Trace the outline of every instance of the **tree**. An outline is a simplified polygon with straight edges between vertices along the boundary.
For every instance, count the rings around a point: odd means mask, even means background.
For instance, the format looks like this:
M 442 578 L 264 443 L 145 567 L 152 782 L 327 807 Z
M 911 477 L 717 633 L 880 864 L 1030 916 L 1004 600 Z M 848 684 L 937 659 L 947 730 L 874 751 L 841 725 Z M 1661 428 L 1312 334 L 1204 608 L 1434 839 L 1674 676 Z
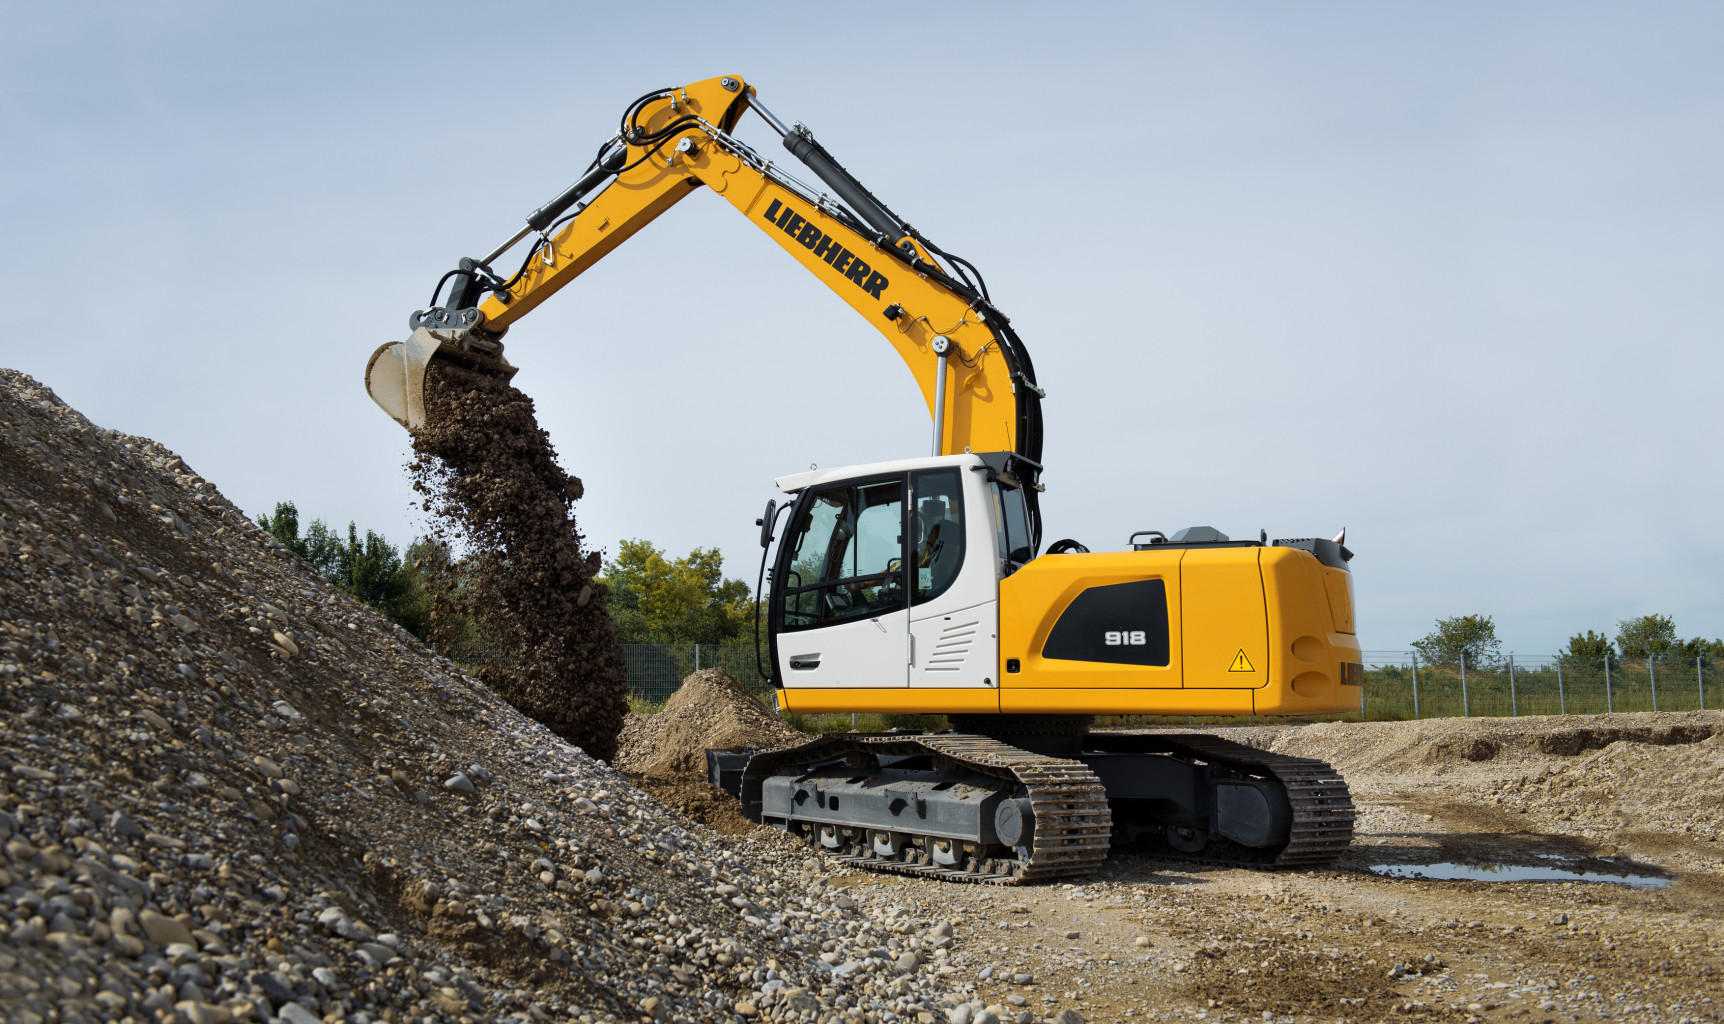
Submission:
M 1691 661 L 1698 657 L 1703 657 L 1707 660 L 1724 660 L 1724 639 L 1714 639 L 1708 640 L 1697 637 L 1672 646 L 1667 655 L 1673 659 L 1679 658 L 1685 661 Z
M 1464 654 L 1466 665 L 1487 665 L 1498 660 L 1500 653 L 1500 641 L 1497 636 L 1492 616 L 1466 615 L 1437 620 L 1434 631 L 1412 645 L 1427 661 L 1436 664 L 1457 664 Z
M 278 502 L 272 515 L 259 515 L 258 523 L 314 569 L 323 578 L 356 599 L 375 607 L 417 636 L 424 637 L 429 621 L 429 600 L 421 573 L 411 559 L 404 561 L 397 548 L 380 535 L 368 529 L 362 541 L 353 522 L 349 523 L 345 540 L 319 519 L 314 519 L 301 537 L 299 515 L 293 501 Z
M 696 548 L 685 557 L 670 559 L 647 540 L 623 540 L 601 579 L 608 587 L 607 601 L 620 643 L 719 643 L 736 640 L 748 627 L 752 616 L 751 589 L 745 581 L 724 578 L 722 556 L 717 549 Z
M 1576 634 L 1570 638 L 1564 656 L 1586 663 L 1602 662 L 1609 654 L 1613 653 L 1610 639 L 1603 634 L 1589 630 L 1582 634 Z
M 257 521 L 259 525 L 301 558 L 306 558 L 306 548 L 304 540 L 299 536 L 299 519 L 295 503 L 287 501 L 276 503 L 274 517 L 267 514 L 260 514 Z
M 1619 628 L 1616 638 L 1616 645 L 1622 656 L 1628 658 L 1644 658 L 1650 656 L 1667 656 L 1678 642 L 1672 617 L 1655 614 L 1649 614 L 1619 621 Z

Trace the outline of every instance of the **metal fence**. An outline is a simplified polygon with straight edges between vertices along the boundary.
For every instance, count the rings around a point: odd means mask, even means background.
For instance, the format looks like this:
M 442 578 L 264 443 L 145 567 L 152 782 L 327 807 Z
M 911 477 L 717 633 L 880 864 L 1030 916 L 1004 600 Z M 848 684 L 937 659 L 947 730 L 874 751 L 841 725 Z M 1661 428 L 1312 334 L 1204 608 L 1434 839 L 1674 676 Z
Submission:
M 687 675 L 699 669 L 714 668 L 723 669 L 747 687 L 764 695 L 771 692 L 771 682 L 761 675 L 756 663 L 755 648 L 750 644 L 622 644 L 631 699 L 650 704 L 662 703 L 679 688 Z M 762 651 L 761 662 L 766 663 L 767 655 Z
M 624 658 L 629 697 L 636 703 L 661 704 L 675 692 L 690 673 L 702 668 L 721 668 L 758 693 L 766 695 L 771 693 L 771 684 L 758 670 L 753 646 L 749 644 L 623 644 L 620 648 Z M 488 666 L 508 670 L 514 667 L 517 655 L 508 645 L 482 642 L 458 642 L 434 645 L 438 652 L 470 670 Z
M 1578 714 L 1639 711 L 1681 711 L 1724 708 L 1724 666 L 1707 658 L 1587 659 L 1570 656 L 1526 656 L 1514 654 L 1483 664 L 1432 664 L 1413 651 L 1365 651 L 1365 718 L 1382 719 Z M 760 673 L 752 644 L 622 644 L 631 701 L 646 705 L 662 705 L 692 671 L 703 668 L 721 668 L 764 697 L 771 693 L 771 682 Z M 510 666 L 512 653 L 498 644 L 444 644 L 439 651 L 460 664 Z
M 1724 707 L 1724 667 L 1707 658 L 1640 658 L 1509 655 L 1483 664 L 1468 664 L 1463 658 L 1452 664 L 1432 664 L 1413 652 L 1364 652 L 1366 716 L 1372 718 L 1486 717 L 1716 709 Z

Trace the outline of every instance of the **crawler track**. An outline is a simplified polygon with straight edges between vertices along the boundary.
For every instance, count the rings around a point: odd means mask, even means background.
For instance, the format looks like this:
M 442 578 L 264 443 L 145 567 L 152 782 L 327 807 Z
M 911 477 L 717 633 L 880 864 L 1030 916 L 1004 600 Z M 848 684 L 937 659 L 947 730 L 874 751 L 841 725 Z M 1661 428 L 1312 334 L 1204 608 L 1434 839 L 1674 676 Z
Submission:
M 754 756 L 743 775 L 744 810 L 757 817 L 760 783 L 768 776 L 801 767 L 812 768 L 845 758 L 863 771 L 878 766 L 878 756 L 929 756 L 945 770 L 976 773 L 1000 779 L 1003 788 L 1026 790 L 1034 812 L 1034 840 L 1027 859 L 999 849 L 980 851 L 951 866 L 933 863 L 922 850 L 907 847 L 903 857 L 892 860 L 872 853 L 864 843 L 854 842 L 832 853 L 840 859 L 870 869 L 959 881 L 1013 884 L 1085 876 L 1106 858 L 1113 824 L 1104 789 L 1088 768 L 1076 761 L 1036 754 L 984 736 L 948 733 L 923 735 L 853 735 L 824 737 L 799 746 Z
M 975 883 L 1016 884 L 1080 877 L 1091 873 L 1107 856 L 1116 823 L 1103 785 L 1082 761 L 1035 753 L 996 739 L 971 733 L 852 735 L 824 736 L 795 747 L 755 755 L 744 770 L 742 793 L 744 812 L 759 821 L 761 784 L 767 777 L 847 763 L 861 776 L 879 770 L 881 757 L 929 757 L 937 771 L 997 778 L 1003 791 L 1028 795 L 1034 814 L 1034 839 L 1029 850 L 973 845 L 956 864 L 944 865 L 933 862 L 925 845 L 907 845 L 896 858 L 875 853 L 863 837 L 868 826 L 860 825 L 829 853 L 841 861 L 872 870 Z M 1157 847 L 1156 856 L 1199 863 L 1260 868 L 1307 868 L 1329 865 L 1350 844 L 1355 813 L 1346 781 L 1326 762 L 1271 753 L 1203 734 L 1094 733 L 1086 738 L 1086 751 L 1164 755 L 1231 774 L 1273 779 L 1284 789 L 1292 813 L 1286 844 L 1255 849 L 1215 838 L 1197 853 Z M 790 822 L 786 827 L 818 844 L 817 830 L 806 823 Z M 1158 822 L 1147 818 L 1133 824 L 1153 829 Z
M 1205 734 L 1154 734 L 1102 733 L 1089 735 L 1086 747 L 1110 752 L 1163 753 L 1189 761 L 1207 763 L 1227 770 L 1276 779 L 1285 789 L 1292 811 L 1289 843 L 1277 849 L 1257 849 L 1221 844 L 1196 855 L 1173 850 L 1161 851 L 1160 856 L 1206 863 L 1265 868 L 1300 868 L 1324 866 L 1333 862 L 1349 845 L 1356 815 L 1349 788 L 1340 774 L 1326 762 L 1268 752 Z

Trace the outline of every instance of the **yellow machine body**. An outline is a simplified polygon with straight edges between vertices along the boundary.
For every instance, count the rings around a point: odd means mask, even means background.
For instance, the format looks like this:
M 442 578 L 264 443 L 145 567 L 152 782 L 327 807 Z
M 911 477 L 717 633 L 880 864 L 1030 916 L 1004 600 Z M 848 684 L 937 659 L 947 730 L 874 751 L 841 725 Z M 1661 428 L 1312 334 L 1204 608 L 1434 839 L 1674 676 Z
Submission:
M 1309 551 L 1255 546 L 1066 554 L 1035 559 L 999 583 L 999 685 L 985 689 L 888 687 L 778 690 L 780 709 L 801 712 L 859 712 L 1238 716 L 1307 715 L 1359 711 L 1362 697 L 1361 649 L 1353 632 L 1351 573 L 1323 565 Z M 1136 581 L 1160 581 L 1165 590 L 1168 652 L 1166 665 L 1113 664 L 1046 656 L 1050 635 L 1081 593 L 1100 587 Z
M 1001 712 L 1014 713 L 1075 713 L 1155 715 L 1302 715 L 1359 710 L 1362 677 L 1344 666 L 1360 663 L 1360 649 L 1350 625 L 1351 573 L 1326 567 L 1307 551 L 1270 546 L 1079 554 L 1034 560 L 1001 583 Z M 1078 595 L 1097 586 L 1147 578 L 1165 583 L 1170 651 L 1166 667 L 1095 663 L 1047 657 L 1049 634 Z M 1338 577 L 1340 600 L 1347 611 L 1344 632 L 1325 578 Z
M 731 133 L 751 106 L 796 146 L 812 144 L 804 128 L 786 129 L 759 105 L 753 84 L 724 75 L 655 94 L 632 106 L 611 151 L 617 166 L 601 190 L 573 195 L 500 249 L 536 237 L 519 272 L 506 282 L 463 264 L 461 299 L 414 315 L 412 337 L 378 348 L 366 370 L 367 391 L 384 410 L 411 430 L 423 424 L 423 371 L 432 358 L 459 359 L 506 377 L 515 369 L 502 359 L 501 338 L 510 326 L 684 198 L 704 187 L 735 208 L 879 332 L 909 369 L 933 419 L 934 456 L 1003 451 L 1024 457 L 1024 492 L 1040 491 L 1040 388 L 1008 322 L 983 295 L 956 280 L 958 262 L 903 223 L 900 231 L 868 226 L 828 196 L 798 185 Z M 1295 548 L 1247 546 L 1063 554 L 1033 558 L 1001 576 L 988 621 L 1000 658 L 989 686 L 794 687 L 778 690 L 779 707 L 793 711 L 1173 715 L 1299 715 L 1358 710 L 1361 700 L 1350 574 Z M 1080 596 L 1095 587 L 1158 581 L 1166 600 L 1166 664 L 1118 664 L 1049 656 L 1049 639 Z

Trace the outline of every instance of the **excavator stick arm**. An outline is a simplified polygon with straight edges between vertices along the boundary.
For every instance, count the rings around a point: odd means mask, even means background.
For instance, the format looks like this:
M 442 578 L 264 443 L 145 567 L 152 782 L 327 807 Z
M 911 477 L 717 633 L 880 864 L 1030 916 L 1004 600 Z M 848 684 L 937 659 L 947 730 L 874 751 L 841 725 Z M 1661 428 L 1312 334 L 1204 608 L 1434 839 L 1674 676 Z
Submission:
M 426 365 L 435 358 L 457 358 L 492 373 L 514 373 L 502 359 L 500 339 L 510 326 L 703 184 L 743 214 L 881 333 L 910 369 L 931 415 L 935 455 L 979 451 L 1014 451 L 1037 468 L 1041 455 L 1040 393 L 1027 355 L 1003 316 L 941 259 L 937 250 L 857 182 L 800 125 L 789 129 L 758 104 L 753 87 L 732 75 L 646 95 L 628 107 L 619 133 L 582 180 L 529 217 L 527 227 L 485 261 L 465 260 L 453 276 L 457 294 L 443 307 L 415 313 L 413 338 L 380 348 L 367 368 L 367 388 L 379 405 L 410 429 L 423 422 L 422 384 Z M 784 137 L 786 147 L 851 205 L 847 206 L 796 181 L 730 133 L 751 104 Z M 538 235 L 518 273 L 505 281 L 488 265 L 516 242 Z

